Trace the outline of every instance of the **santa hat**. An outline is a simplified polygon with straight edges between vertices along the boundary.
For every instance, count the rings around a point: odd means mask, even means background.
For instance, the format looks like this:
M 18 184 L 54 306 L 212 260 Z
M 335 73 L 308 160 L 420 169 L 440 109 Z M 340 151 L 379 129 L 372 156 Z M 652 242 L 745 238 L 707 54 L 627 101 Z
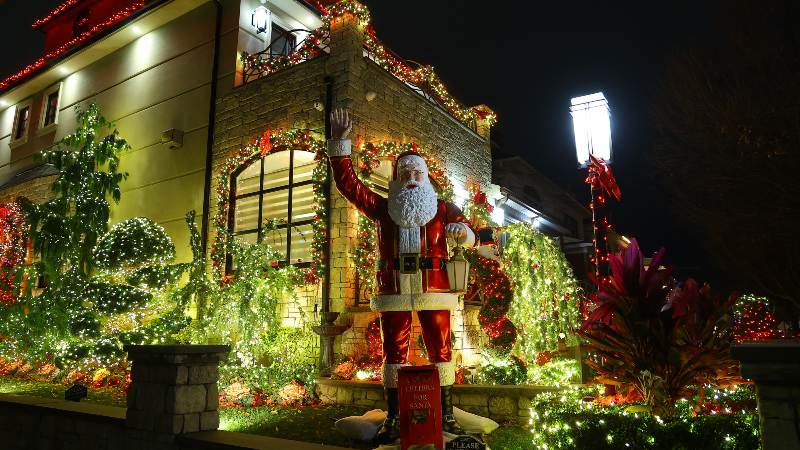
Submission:
M 393 167 L 392 179 L 396 181 L 397 177 L 398 169 L 400 166 L 413 165 L 421 166 L 424 170 L 425 174 L 429 175 L 428 167 L 425 159 L 414 150 L 409 150 L 399 154 L 396 158 Z

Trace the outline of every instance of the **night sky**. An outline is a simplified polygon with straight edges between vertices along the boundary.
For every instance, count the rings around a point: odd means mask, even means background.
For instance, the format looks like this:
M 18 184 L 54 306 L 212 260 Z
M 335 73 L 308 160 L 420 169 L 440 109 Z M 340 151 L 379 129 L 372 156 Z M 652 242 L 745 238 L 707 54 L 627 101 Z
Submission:
M 581 171 L 577 169 L 569 110 L 569 98 L 602 90 L 612 107 L 613 168 L 623 193 L 622 203 L 611 206 L 612 221 L 621 233 L 638 238 L 645 253 L 653 253 L 661 244 L 667 247 L 668 260 L 677 266 L 679 275 L 714 281 L 722 278 L 713 272 L 698 232 L 686 228 L 678 221 L 647 161 L 653 147 L 652 105 L 661 83 L 668 56 L 709 36 L 715 18 L 706 2 L 668 2 L 657 7 L 647 2 L 599 2 L 595 1 L 539 2 L 500 1 L 486 2 L 411 0 L 402 1 L 363 0 L 371 10 L 377 35 L 387 46 L 406 59 L 433 65 L 453 94 L 466 105 L 485 103 L 498 113 L 499 123 L 492 132 L 504 153 L 522 155 L 550 178 L 575 194 L 580 201 L 589 200 Z M 43 45 L 42 34 L 30 28 L 30 23 L 49 12 L 64 0 L 0 0 L 0 36 L 4 56 L 0 61 L 0 78 L 14 72 L 39 56 Z

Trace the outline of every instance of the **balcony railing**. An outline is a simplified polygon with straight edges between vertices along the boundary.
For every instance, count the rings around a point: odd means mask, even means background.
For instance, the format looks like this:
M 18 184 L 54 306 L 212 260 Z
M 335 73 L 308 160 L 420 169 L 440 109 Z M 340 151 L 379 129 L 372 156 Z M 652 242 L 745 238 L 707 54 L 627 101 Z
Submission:
M 277 32 L 281 35 L 274 38 L 267 48 L 257 53 L 249 54 L 243 52 L 242 56 L 243 64 L 243 84 L 254 80 L 312 59 L 329 52 L 329 33 L 319 29 L 312 32 L 305 29 L 294 29 L 285 31 L 273 28 L 273 32 Z M 293 45 L 294 39 L 294 33 L 303 33 L 307 35 L 305 39 Z

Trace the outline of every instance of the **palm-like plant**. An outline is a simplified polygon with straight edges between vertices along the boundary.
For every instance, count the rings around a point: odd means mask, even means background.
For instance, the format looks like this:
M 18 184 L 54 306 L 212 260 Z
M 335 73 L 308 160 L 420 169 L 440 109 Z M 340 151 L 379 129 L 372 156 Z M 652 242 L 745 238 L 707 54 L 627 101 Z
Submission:
M 657 414 L 668 415 L 673 411 L 675 401 L 688 393 L 692 387 L 707 384 L 724 384 L 736 376 L 736 363 L 730 358 L 729 351 L 732 340 L 728 317 L 734 298 L 723 299 L 712 295 L 708 287 L 699 288 L 696 282 L 690 279 L 677 287 L 671 277 L 672 269 L 661 266 L 664 254 L 663 248 L 656 253 L 647 268 L 636 240 L 620 254 L 610 256 L 611 278 L 609 283 L 600 285 L 599 292 L 591 296 L 595 308 L 578 332 L 588 343 L 588 349 L 597 356 L 586 363 L 598 372 L 598 381 L 608 384 L 633 386 Z

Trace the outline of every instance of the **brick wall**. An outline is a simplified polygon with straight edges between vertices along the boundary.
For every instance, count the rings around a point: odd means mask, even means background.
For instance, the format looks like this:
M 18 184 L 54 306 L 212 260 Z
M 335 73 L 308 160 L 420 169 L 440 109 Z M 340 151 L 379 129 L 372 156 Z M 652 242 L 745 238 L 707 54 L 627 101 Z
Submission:
M 42 203 L 52 198 L 51 186 L 56 176 L 50 175 L 36 178 L 17 184 L 0 189 L 0 203 L 16 201 L 17 197 L 25 197 L 37 203 Z

